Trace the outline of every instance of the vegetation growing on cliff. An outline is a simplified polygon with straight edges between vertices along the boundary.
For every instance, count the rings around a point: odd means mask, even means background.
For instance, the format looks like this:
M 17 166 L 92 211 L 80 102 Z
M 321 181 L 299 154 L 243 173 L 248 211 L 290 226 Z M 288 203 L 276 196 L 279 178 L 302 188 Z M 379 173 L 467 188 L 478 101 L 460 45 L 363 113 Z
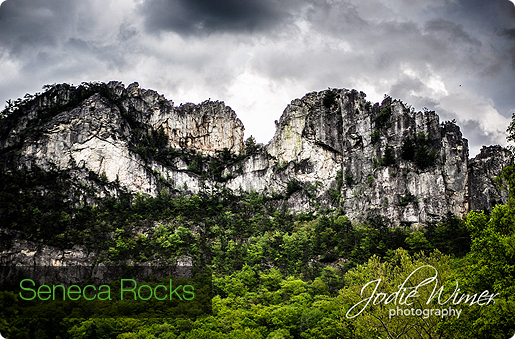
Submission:
M 423 170 L 436 164 L 436 154 L 435 150 L 430 147 L 430 142 L 427 136 L 424 132 L 420 132 L 411 136 L 404 137 L 403 143 L 401 147 L 401 157 L 405 160 L 412 161 L 418 168 Z
M 322 99 L 323 106 L 329 109 L 336 105 L 337 103 L 336 99 L 337 93 L 334 89 L 328 89 L 324 94 L 323 101 Z

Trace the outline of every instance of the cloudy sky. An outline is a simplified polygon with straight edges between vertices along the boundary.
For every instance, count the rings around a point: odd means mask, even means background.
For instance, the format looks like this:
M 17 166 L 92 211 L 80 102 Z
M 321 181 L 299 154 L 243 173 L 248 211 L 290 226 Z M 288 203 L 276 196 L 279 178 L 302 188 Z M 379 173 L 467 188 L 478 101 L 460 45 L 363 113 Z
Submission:
M 424 107 L 437 111 L 442 121 L 456 119 L 469 143 L 473 157 L 483 144 L 505 144 L 505 130 L 515 109 L 515 4 L 508 0 L 233 0 L 4 0 L 0 3 L 0 102 L 40 91 L 43 84 L 119 80 L 127 85 L 137 80 L 141 87 L 154 89 L 176 103 L 222 100 L 236 111 L 246 128 L 246 137 L 252 135 L 265 144 L 276 132 L 274 123 L 289 102 L 309 92 L 332 88 L 354 88 L 365 92 L 371 102 L 381 101 L 385 93 L 398 98 L 420 110 Z

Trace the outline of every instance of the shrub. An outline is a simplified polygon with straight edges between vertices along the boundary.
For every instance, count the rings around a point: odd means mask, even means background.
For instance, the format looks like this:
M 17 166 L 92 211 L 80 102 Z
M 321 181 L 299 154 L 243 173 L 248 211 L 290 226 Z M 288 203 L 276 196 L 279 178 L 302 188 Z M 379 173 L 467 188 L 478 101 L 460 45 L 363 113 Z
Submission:
M 353 183 L 353 175 L 351 174 L 345 174 L 345 181 L 347 185 L 351 186 Z
M 323 106 L 327 108 L 331 108 L 332 106 L 336 104 L 336 91 L 331 89 L 326 90 L 324 95 L 323 102 Z
M 343 185 L 343 175 L 342 170 L 339 170 L 337 173 L 337 178 L 338 190 L 340 190 Z M 347 178 L 347 173 L 346 176 Z
M 372 144 L 374 144 L 378 142 L 380 138 L 380 133 L 381 133 L 379 129 L 376 129 L 371 135 L 370 133 Z
M 375 158 L 372 159 L 372 164 L 373 168 L 376 168 L 380 166 L 378 165 L 380 165 L 378 160 Z
M 330 194 L 331 200 L 333 204 L 339 203 L 341 197 L 341 193 L 338 189 L 332 188 L 331 188 L 329 192 Z
M 424 169 L 433 166 L 435 163 L 436 157 L 436 153 L 433 149 L 429 151 L 428 149 L 425 145 L 421 145 L 423 146 L 419 147 L 415 157 L 415 163 L 420 169 Z
M 287 183 L 287 187 L 286 192 L 288 197 L 290 196 L 297 191 L 301 190 L 302 188 L 301 183 L 296 179 L 292 179 Z
M 198 154 L 194 156 L 194 157 L 188 165 L 188 170 L 193 172 L 197 174 L 201 174 L 203 169 L 203 159 L 201 154 Z
M 99 177 L 100 181 L 104 183 L 107 183 L 108 182 L 108 178 L 105 171 L 103 171 Z
M 413 139 L 409 137 L 408 137 L 404 139 L 401 149 L 401 155 L 402 159 L 406 160 L 411 161 L 415 158 L 416 147 Z
M 387 146 L 385 150 L 384 155 L 381 160 L 381 165 L 383 166 L 387 166 L 394 165 L 396 161 L 395 155 L 394 154 L 393 149 L 391 146 Z
M 400 202 L 396 205 L 399 206 L 406 206 L 411 203 L 418 203 L 418 199 L 413 195 L 410 193 L 409 192 L 406 196 L 402 196 L 400 199 Z
M 369 186 L 372 186 L 374 184 L 375 180 L 373 175 L 369 175 L 367 178 L 367 182 Z
M 391 105 L 388 105 L 388 106 L 382 109 L 379 114 L 376 118 L 376 126 L 380 129 L 386 126 L 387 126 L 388 120 L 390 119 L 391 113 Z
M 401 155 L 402 159 L 414 162 L 418 168 L 425 169 L 434 165 L 436 161 L 436 151 L 429 148 L 429 141 L 425 133 L 421 132 L 416 134 L 411 137 L 406 137 L 403 141 L 401 148 Z
M 257 149 L 257 146 L 255 138 L 252 136 L 250 136 L 245 142 L 245 152 L 247 155 L 250 154 L 254 153 Z

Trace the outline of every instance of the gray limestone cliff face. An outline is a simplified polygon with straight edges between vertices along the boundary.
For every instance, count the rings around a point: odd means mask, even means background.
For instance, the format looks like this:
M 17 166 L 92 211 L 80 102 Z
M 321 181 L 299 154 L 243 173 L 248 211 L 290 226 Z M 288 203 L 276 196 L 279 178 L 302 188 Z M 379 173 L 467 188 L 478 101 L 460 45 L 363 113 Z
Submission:
M 207 154 L 213 154 L 224 149 L 238 153 L 243 147 L 243 125 L 231 108 L 226 106 L 223 102 L 207 100 L 197 105 L 189 103 L 175 107 L 172 101 L 166 100 L 164 96 L 160 95 L 156 91 L 140 89 L 137 83 L 130 84 L 125 90 L 120 82 L 110 82 L 110 86 L 115 88 L 116 93 L 120 94 L 121 104 L 126 112 L 130 112 L 138 121 L 148 124 L 155 129 L 163 128 L 168 138 L 168 143 L 170 147 L 194 149 Z
M 450 212 L 460 216 L 467 212 L 466 202 L 468 175 L 467 171 L 468 151 L 467 140 L 462 138 L 459 127 L 451 123 L 440 124 L 438 116 L 433 112 L 412 112 L 401 102 L 387 97 L 381 104 L 372 105 L 365 98 L 365 94 L 347 90 L 313 92 L 293 101 L 286 109 L 277 125 L 276 135 L 265 148 L 270 157 L 257 164 L 254 157 L 244 180 L 234 179 L 227 184 L 234 187 L 239 185 L 244 189 L 256 189 L 269 192 L 287 189 L 288 181 L 294 179 L 309 187 L 316 200 L 333 207 L 341 207 L 352 220 L 361 220 L 369 216 L 378 214 L 393 220 L 397 224 L 401 222 L 416 223 L 432 220 Z M 301 209 L 306 204 L 301 204 L 296 208 Z
M 497 204 L 506 202 L 508 198 L 508 194 L 506 190 L 501 190 L 494 179 L 500 175 L 503 168 L 513 164 L 513 154 L 508 150 L 500 146 L 492 146 L 486 147 L 484 146 L 478 155 L 469 161 L 469 208 L 472 210 L 491 210 Z
M 0 163 L 4 169 L 15 168 L 30 168 L 34 165 L 44 170 L 77 168 L 106 178 L 110 182 L 118 182 L 132 192 L 142 192 L 153 195 L 159 193 L 163 181 L 181 186 L 185 184 L 193 190 L 198 190 L 201 181 L 197 174 L 187 171 L 187 166 L 177 158 L 176 166 L 166 166 L 138 152 L 138 143 L 144 142 L 153 132 L 162 130 L 166 137 L 166 146 L 191 149 L 209 154 L 226 149 L 239 153 L 243 144 L 243 125 L 232 110 L 221 102 L 206 101 L 199 105 L 189 104 L 177 107 L 153 90 L 141 90 L 136 82 L 125 88 L 119 81 L 99 86 L 82 89 L 85 94 L 70 86 L 58 85 L 27 104 L 22 113 L 8 118 L 0 128 L 2 156 Z M 77 179 L 88 181 L 83 172 Z M 101 192 L 101 196 L 116 192 Z
M 197 192 L 204 187 L 222 186 L 233 190 L 254 191 L 277 196 L 280 204 L 295 211 L 315 210 L 320 207 L 342 209 L 354 222 L 376 215 L 388 218 L 395 224 L 424 222 L 438 219 L 450 212 L 461 217 L 471 209 L 490 209 L 495 202 L 503 202 L 507 197 L 499 192 L 493 179 L 511 160 L 511 153 L 499 147 L 485 148 L 479 156 L 469 161 L 467 140 L 463 138 L 458 126 L 450 122 L 441 123 L 434 111 L 415 112 L 400 101 L 386 97 L 381 104 L 368 102 L 364 93 L 353 90 L 337 89 L 309 93 L 287 106 L 278 122 L 275 137 L 266 145 L 259 145 L 250 151 L 243 144 L 243 125 L 233 110 L 222 102 L 212 101 L 177 106 L 155 91 L 142 89 L 135 83 L 126 87 L 119 82 L 78 86 L 58 85 L 28 101 L 17 111 L 2 120 L 0 127 L 0 166 L 4 171 L 35 166 L 44 170 L 72 170 L 75 181 L 88 182 L 92 173 L 101 178 L 103 183 L 94 182 L 101 196 L 117 195 L 115 183 L 131 192 L 140 192 L 156 195 L 163 189 Z
M 171 146 L 177 148 L 185 148 L 198 150 L 204 153 L 212 155 L 219 151 L 226 149 L 232 152 L 237 153 L 241 151 L 243 147 L 243 125 L 231 108 L 226 106 L 223 102 L 218 102 L 205 101 L 198 105 L 192 104 L 186 104 L 175 108 L 173 116 L 162 121 L 156 125 L 163 128 L 170 141 Z

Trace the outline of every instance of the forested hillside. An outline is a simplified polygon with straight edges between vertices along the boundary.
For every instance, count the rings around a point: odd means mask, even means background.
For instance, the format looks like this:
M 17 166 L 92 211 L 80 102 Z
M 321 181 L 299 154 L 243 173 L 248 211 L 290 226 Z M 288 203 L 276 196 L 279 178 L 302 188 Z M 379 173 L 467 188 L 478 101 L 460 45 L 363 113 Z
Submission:
M 504 338 L 514 330 L 515 308 L 513 297 L 515 226 L 513 197 L 508 205 L 497 205 L 491 213 L 471 212 L 462 220 L 449 214 L 443 222 L 428 225 L 418 230 L 400 227 L 394 228 L 384 218 L 371 219 L 362 224 L 352 223 L 337 210 L 324 210 L 314 214 L 294 214 L 274 208 L 274 198 L 252 193 L 236 196 L 226 191 L 202 191 L 196 195 L 169 195 L 164 191 L 156 197 L 126 194 L 119 198 L 99 199 L 94 207 L 72 203 L 60 193 L 66 183 L 57 181 L 52 173 L 36 172 L 2 174 L 1 208 L 5 227 L 2 242 L 8 244 L 21 238 L 61 248 L 83 245 L 98 253 L 100 262 L 114 262 L 130 259 L 136 262 L 152 261 L 164 263 L 178 257 L 191 257 L 195 264 L 213 268 L 213 314 L 197 318 L 143 319 L 117 318 L 61 319 L 57 327 L 55 320 L 8 318 L 21 310 L 16 308 L 16 294 L 2 293 L 3 308 L 0 333 L 9 338 L 238 338 L 373 338 L 377 337 L 426 338 Z M 460 305 L 463 312 L 460 317 L 398 317 L 388 322 L 388 307 L 372 307 L 353 319 L 346 318 L 346 311 L 360 300 L 361 287 L 371 280 L 383 278 L 383 290 L 394 290 L 415 268 L 428 263 L 438 269 L 440 282 L 451 287 L 456 279 L 461 290 L 472 294 L 486 290 L 498 292 L 495 305 L 481 306 Z M 506 182 L 513 191 L 513 168 L 504 171 Z M 55 189 L 43 197 L 36 194 L 40 184 Z

